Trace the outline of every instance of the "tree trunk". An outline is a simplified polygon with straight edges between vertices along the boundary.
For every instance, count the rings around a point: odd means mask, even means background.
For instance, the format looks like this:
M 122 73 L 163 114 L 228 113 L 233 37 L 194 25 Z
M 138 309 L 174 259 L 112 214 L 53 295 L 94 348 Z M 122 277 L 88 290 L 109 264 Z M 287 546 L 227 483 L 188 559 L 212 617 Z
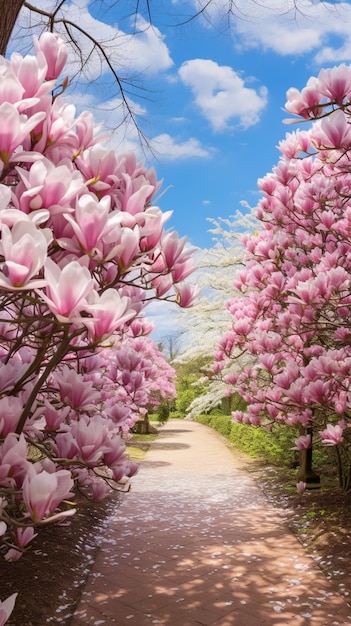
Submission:
M 9 40 L 16 22 L 19 12 L 24 3 L 25 0 L 0 0 L 0 54 L 4 56 L 6 52 Z
M 312 438 L 313 432 L 313 428 L 307 428 L 306 433 L 311 436 L 311 445 L 308 449 L 304 449 L 300 451 L 300 467 L 297 477 L 299 481 L 306 483 L 306 489 L 319 488 L 320 486 L 320 477 L 314 471 L 312 467 L 313 453 Z

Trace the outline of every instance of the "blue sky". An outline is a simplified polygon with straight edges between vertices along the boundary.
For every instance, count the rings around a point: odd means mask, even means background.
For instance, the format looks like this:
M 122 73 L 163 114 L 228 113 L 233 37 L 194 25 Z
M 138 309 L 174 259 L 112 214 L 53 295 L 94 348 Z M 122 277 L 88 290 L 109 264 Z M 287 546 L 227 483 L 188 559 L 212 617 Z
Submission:
M 68 17 L 91 30 L 98 39 L 103 41 L 118 72 L 132 80 L 135 86 L 127 88 L 127 94 L 139 125 L 149 140 L 156 154 L 141 155 L 150 165 L 154 165 L 167 190 L 159 203 L 162 209 L 175 211 L 169 225 L 196 246 L 207 247 L 213 245 L 206 217 L 226 217 L 235 213 L 243 200 L 254 206 L 258 198 L 256 181 L 272 168 L 279 158 L 276 146 L 290 128 L 282 123 L 287 89 L 292 86 L 302 88 L 309 76 L 314 75 L 323 67 L 351 61 L 351 4 L 347 2 L 319 2 L 307 0 L 269 0 L 257 3 L 253 0 L 238 0 L 235 4 L 245 17 L 232 20 L 228 29 L 226 20 L 228 0 L 213 0 L 205 19 L 201 18 L 181 26 L 177 25 L 199 7 L 199 1 L 181 0 L 151 0 L 153 28 L 148 27 L 145 1 L 138 3 L 142 12 L 137 19 L 140 34 L 131 38 L 132 25 L 129 13 L 136 3 L 132 0 L 120 3 L 83 0 L 66 0 L 63 9 Z M 101 64 L 93 54 L 87 80 L 73 85 L 69 96 L 79 109 L 86 108 L 94 111 L 96 119 L 102 119 L 112 128 L 121 121 L 120 99 L 108 74 L 101 74 Z M 135 149 L 141 154 L 134 126 L 130 124 L 117 130 L 112 141 L 118 150 Z M 36 4 L 47 8 L 58 3 L 53 0 L 39 0 Z M 27 21 L 27 12 L 23 10 L 22 23 Z M 21 32 L 21 47 L 24 40 Z M 300 10 L 294 10 L 295 3 Z
M 150 0 L 154 26 L 149 26 L 144 2 L 139 2 L 141 13 L 137 18 L 138 35 L 130 37 L 133 27 L 130 15 L 136 1 L 113 2 L 108 0 L 66 0 L 62 9 L 69 18 L 90 30 L 103 44 L 120 76 L 129 78 L 135 86 L 128 87 L 126 93 L 139 125 L 147 137 L 157 157 L 150 153 L 142 154 L 135 128 L 131 123 L 119 127 L 111 141 L 118 151 L 133 149 L 150 165 L 154 165 L 166 191 L 158 203 L 164 211 L 174 210 L 168 226 L 187 236 L 191 244 L 205 249 L 213 244 L 208 218 L 227 217 L 234 214 L 243 201 L 254 207 L 258 201 L 257 179 L 265 175 L 279 160 L 277 144 L 292 128 L 283 124 L 286 91 L 292 86 L 302 89 L 310 75 L 316 75 L 321 68 L 351 62 L 351 3 L 305 0 L 236 0 L 235 5 L 244 17 L 232 20 L 228 29 L 226 18 L 229 0 L 213 0 L 205 17 L 177 27 L 202 4 L 197 0 Z M 111 128 L 118 126 L 123 118 L 120 97 L 108 74 L 104 73 L 98 57 L 93 52 L 84 80 L 73 84 L 69 96 L 79 109 L 92 110 L 97 120 L 102 120 Z M 21 30 L 19 38 L 13 40 L 13 47 L 24 51 L 28 41 Z M 46 9 L 57 4 L 57 0 L 37 0 L 36 4 Z M 22 10 L 20 25 L 28 25 L 28 12 Z M 87 50 L 87 43 L 76 34 L 83 48 Z M 72 57 L 71 72 L 78 67 Z
M 156 2 L 152 4 L 154 24 L 163 40 L 157 54 L 145 61 L 142 79 L 146 92 L 138 91 L 142 99 L 132 98 L 142 109 L 138 121 L 158 153 L 156 163 L 150 155 L 147 160 L 154 163 L 167 191 L 160 201 L 161 208 L 175 210 L 170 225 L 182 235 L 187 235 L 192 244 L 205 248 L 212 244 L 207 217 L 225 217 L 234 213 L 243 200 L 254 206 L 257 201 L 257 178 L 263 176 L 278 160 L 277 144 L 291 128 L 281 123 L 286 116 L 282 109 L 285 103 L 287 89 L 292 86 L 302 88 L 310 75 L 318 73 L 320 68 L 351 60 L 351 3 L 312 2 L 301 0 L 299 13 L 292 11 L 293 0 L 260 3 L 273 7 L 262 10 L 251 0 L 242 0 L 243 11 L 252 18 L 233 20 L 229 31 L 224 22 L 215 15 L 208 16 L 215 27 L 210 27 L 208 21 L 199 19 L 181 27 L 166 26 L 178 22 L 185 14 L 184 3 L 173 3 L 170 15 L 161 13 L 169 3 Z M 107 16 L 123 29 L 129 24 L 120 21 L 121 5 L 117 4 Z M 149 47 L 158 48 L 150 33 Z M 185 3 L 189 15 L 191 2 Z M 222 2 L 224 15 L 228 3 Z M 103 14 L 96 13 L 97 18 L 102 20 Z M 130 140 L 134 132 L 130 129 Z

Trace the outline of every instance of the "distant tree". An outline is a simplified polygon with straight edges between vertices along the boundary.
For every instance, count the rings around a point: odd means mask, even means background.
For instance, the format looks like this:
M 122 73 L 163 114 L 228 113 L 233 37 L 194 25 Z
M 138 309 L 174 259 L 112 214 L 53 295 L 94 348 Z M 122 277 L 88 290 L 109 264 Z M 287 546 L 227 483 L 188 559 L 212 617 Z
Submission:
M 177 394 L 174 408 L 177 417 L 185 417 L 193 401 L 200 396 L 206 393 L 206 389 L 209 381 L 206 375 L 210 368 L 212 358 L 199 355 L 187 361 L 183 359 L 180 361 L 174 361 L 174 368 L 176 372 L 176 390 Z
M 132 430 L 141 433 L 146 434 L 152 431 L 149 419 L 149 414 L 156 412 L 163 416 L 159 421 L 164 421 L 168 418 L 169 404 L 175 399 L 176 395 L 175 381 L 176 373 L 173 367 L 167 362 L 164 354 L 156 344 L 152 340 L 147 337 L 134 338 L 130 346 L 138 357 L 139 363 L 139 371 L 143 372 L 143 376 L 147 373 L 148 383 L 148 401 L 146 405 L 139 410 L 139 419 Z
M 160 350 L 164 353 L 165 357 L 169 363 L 173 363 L 174 361 L 179 355 L 181 351 L 181 342 L 182 332 L 176 332 L 172 334 L 168 334 L 161 338 L 159 345 Z

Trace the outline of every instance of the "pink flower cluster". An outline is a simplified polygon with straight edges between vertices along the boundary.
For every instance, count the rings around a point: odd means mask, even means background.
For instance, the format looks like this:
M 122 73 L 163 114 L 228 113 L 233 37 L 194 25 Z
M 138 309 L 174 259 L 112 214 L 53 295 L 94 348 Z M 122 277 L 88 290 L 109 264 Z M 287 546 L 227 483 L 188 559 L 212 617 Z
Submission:
M 351 67 L 344 64 L 339 66 L 321 70 L 318 77 L 311 77 L 308 81 L 306 86 L 300 91 L 295 88 L 290 88 L 287 92 L 287 100 L 285 108 L 288 112 L 305 119 L 312 119 L 319 118 L 331 111 L 348 107 L 351 101 Z
M 312 78 L 303 90 L 289 89 L 286 110 L 303 118 L 315 120 L 309 129 L 288 134 L 280 144 L 281 158 L 273 171 L 257 182 L 263 195 L 256 209 L 256 215 L 261 227 L 256 233 L 242 237 L 245 248 L 245 269 L 238 272 L 235 282 L 236 293 L 226 304 L 232 316 L 232 325 L 219 341 L 215 365 L 216 374 L 225 373 L 228 385 L 235 389 L 247 402 L 247 411 L 233 413 L 234 420 L 255 425 L 280 423 L 298 428 L 313 428 L 319 441 L 327 445 L 344 446 L 345 454 L 350 456 L 351 428 L 351 182 L 350 164 L 351 136 L 350 130 L 351 67 L 342 66 L 321 71 L 318 78 Z M 296 448 L 300 450 L 310 446 L 309 435 L 302 435 L 296 441 Z
M 57 79 L 65 64 L 67 56 L 64 42 L 53 33 L 45 33 L 35 43 L 36 55 L 23 57 L 14 53 L 10 60 L 0 59 L 0 418 L 0 532 L 3 551 L 7 560 L 17 560 L 34 536 L 36 526 L 73 514 L 74 510 L 68 503 L 76 486 L 97 499 L 135 473 L 137 467 L 127 459 L 125 444 L 130 429 L 149 407 L 175 395 L 174 372 L 153 342 L 145 336 L 151 331 L 142 313 L 145 305 L 151 298 L 162 298 L 190 307 L 197 291 L 183 282 L 192 271 L 192 249 L 176 233 L 165 231 L 164 224 L 170 216 L 152 203 L 159 186 L 154 171 L 137 162 L 133 154 L 118 155 L 99 141 L 92 116 L 86 112 L 76 117 L 74 107 L 54 92 L 60 89 Z M 0 611 L 10 613 L 11 599 L 0 605 Z

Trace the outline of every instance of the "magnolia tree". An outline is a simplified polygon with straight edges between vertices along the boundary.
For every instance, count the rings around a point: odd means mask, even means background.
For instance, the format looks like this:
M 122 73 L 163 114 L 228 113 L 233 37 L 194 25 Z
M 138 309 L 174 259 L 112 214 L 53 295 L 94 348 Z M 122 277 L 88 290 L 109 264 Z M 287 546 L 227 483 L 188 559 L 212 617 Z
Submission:
M 54 34 L 46 33 L 35 42 L 36 56 L 12 55 L 10 60 L 0 59 L 0 452 L 0 531 L 5 559 L 16 560 L 35 535 L 36 527 L 73 514 L 69 501 L 74 489 L 79 489 L 94 498 L 102 497 L 109 486 L 117 486 L 137 470 L 126 456 L 124 437 L 152 400 L 156 385 L 162 380 L 163 394 L 174 394 L 171 374 L 167 377 L 160 353 L 150 340 L 141 336 L 150 330 L 143 318 L 143 308 L 153 298 L 176 301 L 182 307 L 192 303 L 197 289 L 182 282 L 191 272 L 191 250 L 176 233 L 163 230 L 169 216 L 152 203 L 159 186 L 154 171 L 137 162 L 133 154 L 120 155 L 104 146 L 96 135 L 92 116 L 86 112 L 76 117 L 74 107 L 64 100 L 57 79 L 64 67 L 67 55 L 64 42 Z M 7 613 L 12 605 L 12 599 L 0 611 Z
M 176 371 L 167 361 L 163 352 L 159 349 L 157 345 L 147 337 L 141 337 L 133 340 L 133 349 L 136 355 L 148 367 L 147 386 L 147 401 L 138 407 L 140 417 L 143 418 L 139 432 L 148 433 L 150 428 L 148 416 L 149 412 L 155 412 L 161 404 L 174 400 L 177 395 L 175 385 Z
M 317 78 L 311 78 L 304 90 L 289 89 L 286 111 L 312 122 L 310 129 L 289 133 L 280 145 L 281 159 L 272 172 L 258 182 L 263 195 L 255 211 L 261 230 L 242 239 L 246 249 L 245 268 L 239 272 L 234 285 L 241 293 L 228 301 L 227 307 L 232 316 L 231 328 L 221 338 L 216 356 L 215 371 L 220 372 L 231 362 L 239 362 L 243 355 L 254 360 L 239 372 L 234 368 L 225 378 L 230 389 L 235 389 L 248 402 L 247 412 L 234 412 L 234 420 L 255 425 L 287 424 L 302 429 L 296 441 L 296 449 L 310 449 L 313 433 L 322 443 L 334 447 L 341 485 L 348 490 L 351 486 L 350 446 L 351 442 L 351 215 L 351 175 L 350 171 L 351 121 L 351 67 L 343 66 L 322 70 Z

